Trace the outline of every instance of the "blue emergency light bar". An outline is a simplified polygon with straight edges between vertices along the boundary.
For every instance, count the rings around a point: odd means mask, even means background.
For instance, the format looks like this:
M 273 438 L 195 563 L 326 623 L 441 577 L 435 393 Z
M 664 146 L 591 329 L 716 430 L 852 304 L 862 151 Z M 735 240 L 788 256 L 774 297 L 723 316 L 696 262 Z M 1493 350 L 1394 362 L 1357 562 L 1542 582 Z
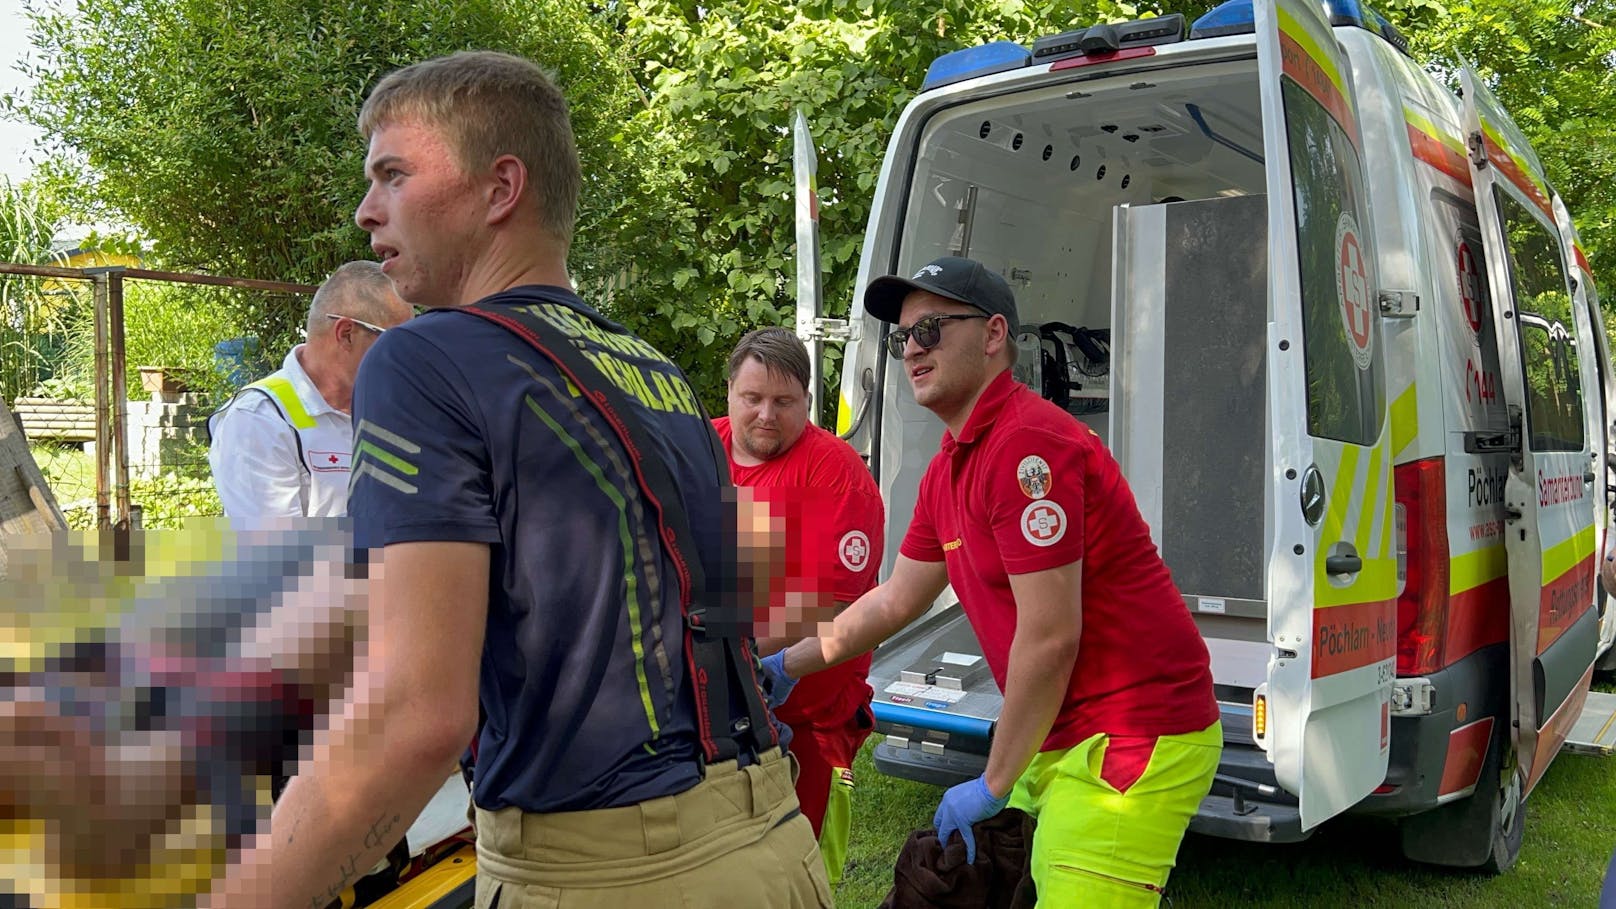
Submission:
M 871 704 L 873 714 L 878 722 L 914 727 L 918 730 L 934 731 L 984 740 L 991 738 L 993 722 L 989 720 L 894 704 L 889 702 L 877 700 Z
M 1191 40 L 1254 32 L 1254 13 L 1251 0 L 1227 0 L 1192 22 L 1190 33 Z
M 921 87 L 921 92 L 978 77 L 1025 67 L 1031 59 L 1030 51 L 1015 42 L 998 41 L 976 47 L 959 50 L 938 57 L 931 63 Z
M 1409 46 L 1405 36 L 1384 17 L 1359 0 L 1321 0 L 1331 25 L 1347 25 L 1359 27 L 1378 35 L 1402 53 L 1409 56 Z M 1191 25 L 1190 40 L 1254 32 L 1254 15 L 1251 0 L 1227 0 L 1199 18 Z

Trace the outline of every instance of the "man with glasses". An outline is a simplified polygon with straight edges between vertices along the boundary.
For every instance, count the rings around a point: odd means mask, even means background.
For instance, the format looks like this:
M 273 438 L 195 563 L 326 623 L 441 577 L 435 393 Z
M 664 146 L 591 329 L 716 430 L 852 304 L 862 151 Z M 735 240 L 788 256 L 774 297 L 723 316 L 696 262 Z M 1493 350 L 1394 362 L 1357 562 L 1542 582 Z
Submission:
M 889 353 L 901 360 L 917 401 L 942 419 L 948 431 L 921 482 L 916 508 L 891 576 L 836 617 L 829 635 L 805 640 L 762 661 L 777 696 L 797 678 L 862 654 L 916 619 L 951 582 L 1004 697 L 984 775 L 945 791 L 934 819 L 942 843 L 958 830 L 970 861 L 976 860 L 972 826 L 1011 805 L 1038 817 L 1031 866 L 1041 906 L 1155 906 L 1160 900 L 1187 824 L 1210 787 L 1223 743 L 1206 649 L 1114 459 L 1092 431 L 1012 377 L 1018 319 L 1014 296 L 1004 279 L 973 260 L 946 256 L 923 267 L 909 280 L 890 275 L 871 282 L 864 301 L 867 312 L 898 327 L 885 338 Z
M 291 519 L 346 517 L 353 445 L 352 396 L 360 363 L 377 339 L 390 328 L 409 320 L 413 312 L 375 261 L 353 261 L 340 266 L 315 292 L 306 321 L 307 341 L 288 352 L 280 370 L 243 388 L 228 404 L 210 418 L 210 467 L 227 517 L 244 529 Z M 396 865 L 464 828 L 468 789 L 459 772 L 449 774 L 427 808 L 412 822 L 392 859 Z M 363 886 L 382 893 L 393 884 L 381 865 Z M 365 616 L 350 611 L 342 635 L 360 635 Z M 277 793 L 285 777 L 276 773 Z
M 288 352 L 280 370 L 247 386 L 209 419 L 210 467 L 226 515 L 234 521 L 252 523 L 302 517 L 338 517 L 346 515 L 353 431 L 350 409 L 355 378 L 362 358 L 382 332 L 409 319 L 412 313 L 376 262 L 355 261 L 339 267 L 315 293 L 306 322 L 307 341 Z

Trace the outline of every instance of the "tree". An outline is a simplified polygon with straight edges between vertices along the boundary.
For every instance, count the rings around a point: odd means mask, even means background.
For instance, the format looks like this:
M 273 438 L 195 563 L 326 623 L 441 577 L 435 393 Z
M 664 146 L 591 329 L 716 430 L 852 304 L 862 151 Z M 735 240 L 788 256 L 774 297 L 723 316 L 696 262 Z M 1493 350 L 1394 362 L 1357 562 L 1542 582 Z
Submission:
M 600 224 L 598 200 L 609 198 L 630 169 L 608 142 L 637 96 L 616 51 L 600 39 L 587 9 L 577 0 L 463 0 L 450 4 L 306 0 L 82 0 L 73 13 L 31 10 L 34 88 L 27 96 L 6 98 L 11 113 L 43 129 L 60 156 L 54 182 L 86 217 L 105 216 L 128 222 L 151 240 L 155 259 L 172 268 L 314 284 L 344 260 L 368 257 L 367 239 L 351 218 L 364 189 L 362 145 L 354 124 L 365 93 L 385 72 L 410 62 L 468 47 L 512 51 L 551 66 L 574 105 L 579 145 L 591 179 L 578 240 L 583 259 Z M 242 313 L 271 347 L 293 340 L 305 301 L 281 297 L 268 311 Z
M 102 207 L 138 225 L 171 266 L 313 282 L 342 260 L 367 254 L 350 215 L 363 187 L 353 119 L 366 88 L 392 66 L 469 45 L 511 50 L 555 66 L 572 103 L 587 182 L 572 266 L 582 292 L 679 359 L 711 406 L 722 400 L 722 362 L 739 334 L 759 324 L 791 324 L 795 273 L 790 118 L 798 106 L 808 111 L 818 145 L 825 301 L 832 316 L 848 312 L 874 185 L 897 117 L 937 55 L 1002 38 L 1029 46 L 1037 36 L 1155 13 L 1182 12 L 1192 19 L 1210 5 L 1161 0 L 1135 6 L 1115 0 L 807 0 L 798 4 L 757 0 L 630 0 L 585 6 L 583 0 L 473 0 L 455 5 L 301 0 L 84 0 L 75 16 L 35 14 L 36 88 L 28 98 L 10 99 L 14 112 L 45 130 L 72 160 L 80 205 Z M 1552 180 L 1572 207 L 1598 274 L 1616 274 L 1616 165 L 1613 0 L 1403 0 L 1392 0 L 1391 14 L 1409 33 L 1422 60 L 1445 60 L 1460 52 L 1476 60 L 1542 152 Z M 289 333 L 297 312 L 272 311 L 276 330 Z
M 47 354 L 62 343 L 73 309 L 71 297 L 51 293 L 52 283 L 38 278 L 0 274 L 0 401 L 10 402 L 30 392 L 50 371 Z M 62 221 L 60 207 L 51 195 L 35 184 L 12 184 L 9 179 L 0 176 L 0 262 L 53 265 L 52 239 Z
M 893 123 L 932 59 L 948 51 L 1004 37 L 1028 43 L 1037 35 L 1140 14 L 1139 8 L 1109 0 L 976 3 L 946 0 L 925 7 L 893 0 L 817 0 L 802 5 L 736 0 L 705 5 L 644 0 L 585 8 L 569 1 L 474 0 L 453 7 L 349 2 L 333 7 L 307 0 L 86 0 L 74 15 L 34 13 L 37 86 L 28 97 L 8 99 L 13 112 L 43 128 L 74 164 L 57 170 L 59 182 L 84 209 L 129 220 L 155 242 L 158 257 L 175 267 L 313 282 L 342 260 L 366 254 L 349 216 L 361 189 L 361 151 L 351 129 L 363 92 L 381 72 L 405 62 L 468 45 L 506 49 L 555 64 L 574 109 L 587 182 L 572 266 L 584 291 L 678 357 L 713 405 L 720 400 L 723 358 L 739 334 L 756 325 L 789 323 L 795 275 L 788 118 L 798 105 L 810 111 L 819 145 L 827 306 L 833 314 L 847 311 L 871 194 Z M 271 335 L 289 336 L 299 317 L 290 303 L 259 316 Z
M 1616 279 L 1616 182 L 1610 179 L 1616 172 L 1616 1 L 1602 0 L 1393 0 L 1388 14 L 1410 38 L 1415 57 L 1446 72 L 1457 72 L 1459 61 L 1468 59 L 1525 133 L 1544 164 L 1549 180 L 1571 211 L 1606 302 L 1616 298 L 1611 289 Z
M 741 332 L 760 325 L 794 324 L 795 254 L 790 118 L 798 106 L 806 110 L 818 145 L 824 302 L 830 315 L 845 315 L 849 309 L 871 196 L 896 119 L 935 57 L 954 50 L 1004 38 L 1030 45 L 1035 37 L 1097 22 L 1138 18 L 1141 8 L 1108 0 L 982 3 L 948 0 L 919 5 L 903 0 L 822 0 L 794 4 L 739 0 L 704 3 L 637 0 L 619 6 L 614 27 L 630 49 L 642 89 L 651 99 L 621 136 L 631 158 L 663 163 L 619 201 L 610 248 L 595 250 L 607 273 L 632 277 L 613 293 L 613 311 L 663 348 L 678 351 L 710 404 L 722 400 L 723 362 Z

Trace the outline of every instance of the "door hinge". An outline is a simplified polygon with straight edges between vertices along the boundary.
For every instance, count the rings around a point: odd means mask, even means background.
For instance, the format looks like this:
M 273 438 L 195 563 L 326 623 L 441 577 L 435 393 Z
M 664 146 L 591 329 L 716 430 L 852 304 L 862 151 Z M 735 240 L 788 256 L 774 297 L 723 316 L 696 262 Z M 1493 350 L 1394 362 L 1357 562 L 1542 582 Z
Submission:
M 1510 405 L 1509 410 L 1508 430 L 1502 431 L 1474 430 L 1463 433 L 1465 451 L 1470 454 L 1511 453 L 1518 454 L 1521 447 L 1521 422 L 1518 408 Z
M 1477 454 L 1510 453 L 1519 448 L 1520 440 L 1518 428 L 1507 431 L 1488 431 L 1480 430 L 1464 432 L 1464 444 L 1466 453 Z
M 798 333 L 804 342 L 819 340 L 824 341 L 842 341 L 859 340 L 860 333 L 857 329 L 857 324 L 846 319 L 815 317 L 805 331 L 800 327 Z
M 1387 318 L 1411 318 L 1418 313 L 1420 305 L 1418 294 L 1412 291 L 1390 290 L 1382 290 L 1377 294 L 1380 313 Z
M 1478 131 L 1470 134 L 1468 141 L 1471 162 L 1478 168 L 1483 168 L 1488 165 L 1488 161 L 1483 140 L 1482 134 Z

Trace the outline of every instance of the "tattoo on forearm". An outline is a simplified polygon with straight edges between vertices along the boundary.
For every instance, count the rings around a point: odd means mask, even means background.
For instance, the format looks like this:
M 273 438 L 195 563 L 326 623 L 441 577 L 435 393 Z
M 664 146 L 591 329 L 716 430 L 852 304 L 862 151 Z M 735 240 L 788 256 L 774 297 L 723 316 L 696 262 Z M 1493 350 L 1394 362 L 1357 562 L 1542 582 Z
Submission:
M 401 815 L 380 816 L 365 834 L 362 851 L 349 853 L 339 866 L 340 878 L 333 886 L 312 898 L 309 904 L 310 909 L 322 909 L 338 899 L 349 886 L 367 871 L 369 867 L 361 868 L 359 863 L 364 853 L 388 843 L 390 834 L 397 828 Z
M 364 842 L 366 850 L 384 845 L 387 841 L 387 837 L 396 826 L 400 818 L 396 813 L 390 818 L 384 817 L 376 821 L 366 835 Z

